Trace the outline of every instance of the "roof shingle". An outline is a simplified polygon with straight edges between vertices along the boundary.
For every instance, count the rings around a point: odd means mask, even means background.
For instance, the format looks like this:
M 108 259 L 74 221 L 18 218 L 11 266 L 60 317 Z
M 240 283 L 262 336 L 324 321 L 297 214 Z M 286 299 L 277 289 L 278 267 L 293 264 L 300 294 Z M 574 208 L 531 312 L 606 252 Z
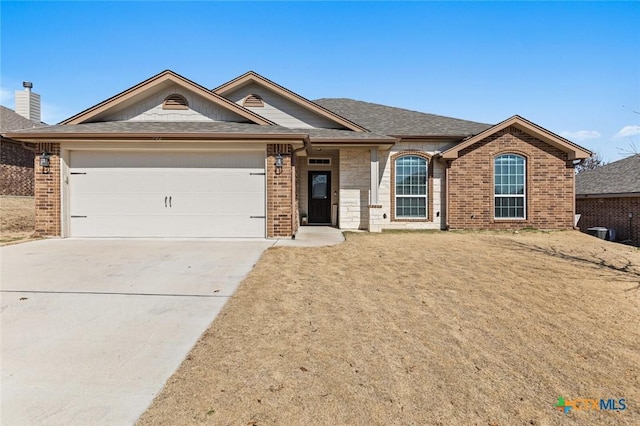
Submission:
M 72 124 L 48 126 L 40 128 L 19 130 L 11 133 L 17 134 L 49 134 L 56 135 L 93 134 L 100 135 L 112 133 L 129 133 L 134 135 L 138 133 L 152 133 L 160 135 L 170 133 L 198 134 L 233 133 L 241 134 L 290 135 L 308 135 L 312 138 L 327 139 L 374 140 L 381 140 L 393 142 L 395 139 L 387 136 L 369 132 L 355 132 L 347 130 L 329 129 L 295 129 L 274 125 L 266 126 L 249 123 L 209 121 L 195 122 L 155 122 L 133 121 L 116 121 L 112 122 L 99 122 L 70 125 Z
M 374 132 L 391 136 L 446 136 L 463 137 L 477 134 L 493 126 L 492 125 L 426 113 L 344 98 L 322 98 L 313 102 L 340 115 Z
M 640 154 L 636 154 L 631 156 L 597 168 L 592 170 L 582 172 L 576 175 L 576 195 L 615 194 L 640 193 Z
M 4 106 L 0 105 L 0 132 L 3 133 L 16 130 L 23 129 L 29 129 L 37 127 L 42 127 L 43 125 L 30 120 L 18 114 L 14 111 Z

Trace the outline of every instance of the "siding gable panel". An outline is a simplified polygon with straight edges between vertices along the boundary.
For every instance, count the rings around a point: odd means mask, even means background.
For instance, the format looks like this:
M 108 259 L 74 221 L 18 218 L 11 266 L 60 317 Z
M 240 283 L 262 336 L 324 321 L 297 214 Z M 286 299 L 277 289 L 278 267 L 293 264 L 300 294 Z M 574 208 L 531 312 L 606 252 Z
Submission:
M 148 121 L 157 122 L 168 121 L 172 122 L 187 121 L 211 121 L 234 122 L 247 122 L 246 119 L 235 113 L 212 103 L 194 93 L 184 89 L 174 84 L 120 111 L 114 113 L 103 118 L 102 121 Z M 168 95 L 179 94 L 186 98 L 189 108 L 184 110 L 172 109 L 163 109 L 163 102 Z
M 284 127 L 293 128 L 314 128 L 345 129 L 343 126 L 317 114 L 255 83 L 252 83 L 239 88 L 224 97 L 242 106 L 244 99 L 251 94 L 258 95 L 263 99 L 264 106 L 260 107 L 256 107 L 246 106 L 246 108 L 273 122 Z

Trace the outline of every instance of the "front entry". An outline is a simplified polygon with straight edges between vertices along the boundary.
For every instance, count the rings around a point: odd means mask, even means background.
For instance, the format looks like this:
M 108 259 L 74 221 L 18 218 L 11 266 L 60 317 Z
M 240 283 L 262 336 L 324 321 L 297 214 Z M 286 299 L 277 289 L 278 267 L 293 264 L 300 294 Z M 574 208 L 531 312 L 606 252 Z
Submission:
M 308 219 L 309 223 L 326 224 L 331 223 L 331 199 L 330 195 L 331 187 L 331 171 L 309 171 L 308 174 Z

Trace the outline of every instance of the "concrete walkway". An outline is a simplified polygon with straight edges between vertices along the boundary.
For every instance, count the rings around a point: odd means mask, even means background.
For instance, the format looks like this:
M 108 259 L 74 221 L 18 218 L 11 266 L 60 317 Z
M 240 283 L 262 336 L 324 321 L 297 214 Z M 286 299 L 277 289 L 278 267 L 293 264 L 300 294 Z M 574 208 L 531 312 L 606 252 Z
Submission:
M 273 246 L 286 246 L 307 247 L 328 246 L 338 244 L 345 240 L 343 234 L 339 229 L 328 226 L 301 226 L 296 234 L 296 239 L 286 239 L 278 240 Z

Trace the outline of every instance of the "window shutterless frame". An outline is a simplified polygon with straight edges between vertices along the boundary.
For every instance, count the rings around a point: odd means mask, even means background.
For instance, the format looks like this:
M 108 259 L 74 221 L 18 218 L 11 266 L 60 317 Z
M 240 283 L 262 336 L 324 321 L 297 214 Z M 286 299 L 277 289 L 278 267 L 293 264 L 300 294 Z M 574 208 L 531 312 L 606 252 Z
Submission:
M 428 206 L 427 199 L 428 185 L 428 164 L 426 159 L 422 157 L 414 155 L 405 155 L 395 159 L 395 219 L 426 219 Z
M 494 218 L 498 220 L 522 220 L 526 219 L 526 207 L 527 202 L 526 197 L 526 158 L 517 154 L 503 154 L 494 158 Z

